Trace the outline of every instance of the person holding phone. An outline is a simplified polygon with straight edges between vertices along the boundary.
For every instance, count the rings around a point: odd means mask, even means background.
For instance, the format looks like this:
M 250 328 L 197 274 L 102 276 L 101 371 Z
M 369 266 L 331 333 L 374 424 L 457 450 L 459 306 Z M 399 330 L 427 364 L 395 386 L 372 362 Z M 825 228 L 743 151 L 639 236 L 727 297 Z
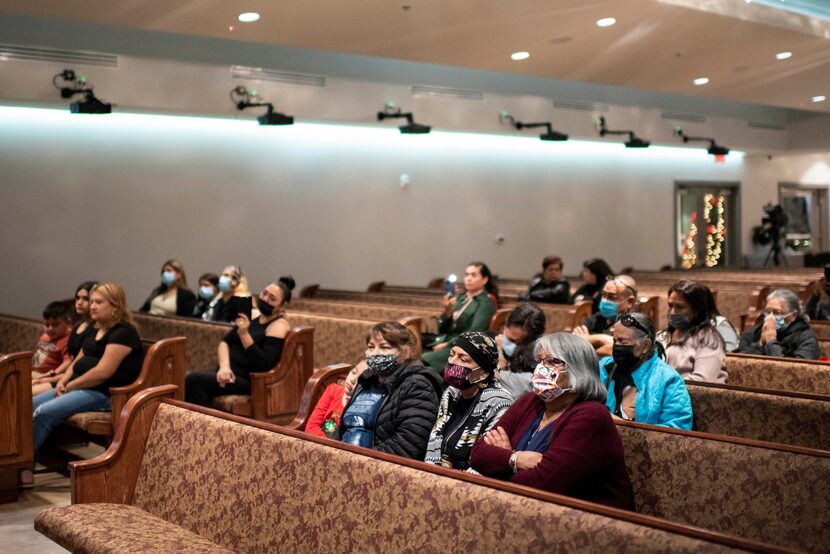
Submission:
M 250 299 L 240 297 L 237 301 L 247 302 L 248 312 L 240 305 L 233 323 L 233 327 L 222 340 L 217 348 L 218 366 L 215 372 L 205 373 L 192 373 L 187 376 L 185 386 L 185 401 L 210 408 L 213 399 L 218 396 L 236 394 L 251 394 L 250 373 L 268 371 L 280 360 L 286 336 L 291 328 L 285 317 L 284 307 L 290 301 L 295 282 L 289 275 L 267 285 L 257 297 L 257 310 L 252 315 Z
M 444 311 L 438 319 L 438 334 L 432 342 L 425 346 L 426 353 L 422 356 L 423 362 L 437 371 L 442 373 L 450 354 L 450 346 L 461 333 L 469 331 L 486 331 L 492 316 L 496 309 L 497 294 L 490 270 L 484 262 L 474 262 L 466 266 L 464 280 L 465 292 L 454 296 L 448 293 L 443 297 Z

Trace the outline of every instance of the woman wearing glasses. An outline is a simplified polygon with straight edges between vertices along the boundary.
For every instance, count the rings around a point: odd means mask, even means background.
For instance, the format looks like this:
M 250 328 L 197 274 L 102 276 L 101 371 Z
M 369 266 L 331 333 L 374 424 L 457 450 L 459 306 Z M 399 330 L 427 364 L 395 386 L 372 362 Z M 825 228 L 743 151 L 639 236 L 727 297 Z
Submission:
M 472 450 L 470 462 L 472 468 L 484 475 L 615 507 L 631 509 L 633 505 L 631 485 L 626 471 L 622 442 L 608 410 L 602 405 L 607 394 L 596 372 L 598 361 L 594 349 L 585 339 L 568 333 L 556 333 L 543 336 L 537 341 L 534 352 L 539 361 L 533 376 L 533 393 L 526 393 L 510 407 L 492 430 L 476 443 Z
M 659 333 L 657 339 L 665 350 L 667 363 L 672 367 L 687 381 L 697 381 L 725 383 L 727 376 L 724 365 L 725 361 L 725 341 L 715 327 L 715 320 L 717 313 L 712 297 L 704 285 L 690 280 L 680 280 L 668 290 L 668 327 Z
M 655 329 L 649 317 L 640 312 L 633 312 L 622 316 L 614 329 L 613 357 L 604 358 L 600 363 L 600 379 L 607 389 L 606 406 L 615 417 L 650 424 L 689 430 L 692 426 L 692 406 L 685 382 L 673 368 L 661 360 L 656 350 Z
M 778 289 L 769 294 L 766 301 L 764 321 L 742 334 L 737 352 L 779 357 L 810 359 L 817 359 L 822 357 L 815 332 L 809 327 L 798 297 L 788 289 Z

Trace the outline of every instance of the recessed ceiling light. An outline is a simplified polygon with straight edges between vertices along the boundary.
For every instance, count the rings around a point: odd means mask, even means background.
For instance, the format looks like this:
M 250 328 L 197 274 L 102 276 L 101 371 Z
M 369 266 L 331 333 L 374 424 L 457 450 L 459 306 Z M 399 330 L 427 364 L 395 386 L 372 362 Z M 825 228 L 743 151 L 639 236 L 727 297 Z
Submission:
M 792 52 L 788 51 L 783 51 L 776 54 L 776 59 L 779 60 L 784 60 L 789 58 L 793 56 Z
M 616 19 L 612 17 L 606 17 L 608 18 L 603 18 L 596 21 L 596 24 L 600 27 L 608 27 L 613 25 L 616 23 Z
M 820 96 L 816 96 L 812 97 L 812 102 L 816 103 L 823 102 L 826 100 L 826 96 L 822 95 L 818 95 Z
M 245 23 L 258 21 L 260 18 L 260 14 L 255 12 L 247 12 L 239 15 L 238 20 Z
M 693 80 L 694 85 L 698 86 L 702 86 L 708 84 L 710 80 L 709 79 L 708 77 L 700 77 Z
M 511 59 L 515 61 L 525 60 L 529 58 L 530 56 L 529 52 L 525 51 L 518 51 L 520 52 L 515 52 L 511 54 Z

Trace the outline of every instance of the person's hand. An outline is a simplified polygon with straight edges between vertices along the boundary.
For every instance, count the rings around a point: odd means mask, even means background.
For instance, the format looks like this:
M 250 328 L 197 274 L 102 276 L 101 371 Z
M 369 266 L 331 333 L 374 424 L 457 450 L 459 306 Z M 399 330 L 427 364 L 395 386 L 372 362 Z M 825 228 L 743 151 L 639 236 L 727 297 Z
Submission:
M 442 350 L 448 347 L 449 342 L 442 342 L 433 346 L 431 350 L 436 351 Z
M 572 333 L 575 335 L 582 337 L 587 339 L 590 334 L 590 333 L 586 326 L 582 325 L 580 325 L 573 329 Z
M 66 385 L 63 383 L 58 383 L 55 390 L 55 397 L 58 397 L 67 392 L 68 392 L 66 389 Z
M 775 317 L 768 317 L 764 322 L 762 327 L 761 336 L 759 341 L 762 347 L 769 342 L 775 342 L 777 339 L 777 331 L 775 325 Z
M 220 368 L 216 376 L 217 381 L 220 387 L 223 388 L 227 385 L 226 384 L 235 382 L 235 376 L 230 368 Z
M 484 435 L 483 439 L 486 444 L 508 450 L 513 450 L 508 436 L 502 427 L 495 427 L 490 431 Z
M 541 453 L 533 451 L 520 451 L 516 458 L 516 466 L 517 470 L 521 470 L 532 469 L 540 463 L 543 457 Z
M 454 298 L 455 297 L 448 293 L 442 298 L 444 313 L 447 316 L 451 315 L 454 307 L 455 302 Z
M 240 337 L 242 337 L 249 334 L 250 321 L 245 314 L 239 314 L 237 318 L 234 321 L 234 323 L 237 328 L 237 332 Z

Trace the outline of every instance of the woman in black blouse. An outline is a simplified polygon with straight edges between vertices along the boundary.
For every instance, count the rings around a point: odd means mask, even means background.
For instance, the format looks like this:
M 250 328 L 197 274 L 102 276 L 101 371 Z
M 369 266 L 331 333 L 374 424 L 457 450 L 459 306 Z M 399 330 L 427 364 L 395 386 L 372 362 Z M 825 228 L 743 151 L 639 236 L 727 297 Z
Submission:
M 223 395 L 240 394 L 251 394 L 250 373 L 268 371 L 280 360 L 285 338 L 291 327 L 285 318 L 284 309 L 290 298 L 295 284 L 292 277 L 281 277 L 278 282 L 271 282 L 263 290 L 257 299 L 257 311 L 250 320 L 242 313 L 234 320 L 234 326 L 221 341 L 217 349 L 218 367 L 216 373 L 192 373 L 187 376 L 185 390 L 186 401 L 198 405 L 209 407 L 213 398 Z
M 33 420 L 34 450 L 36 454 L 54 427 L 76 413 L 109 409 L 111 405 L 110 388 L 130 384 L 138 377 L 144 357 L 143 347 L 138 333 L 133 323 L 123 288 L 119 284 L 110 283 L 93 286 L 90 295 L 90 318 L 96 325 L 84 333 L 81 351 L 58 382 L 55 388 L 33 397 Z

